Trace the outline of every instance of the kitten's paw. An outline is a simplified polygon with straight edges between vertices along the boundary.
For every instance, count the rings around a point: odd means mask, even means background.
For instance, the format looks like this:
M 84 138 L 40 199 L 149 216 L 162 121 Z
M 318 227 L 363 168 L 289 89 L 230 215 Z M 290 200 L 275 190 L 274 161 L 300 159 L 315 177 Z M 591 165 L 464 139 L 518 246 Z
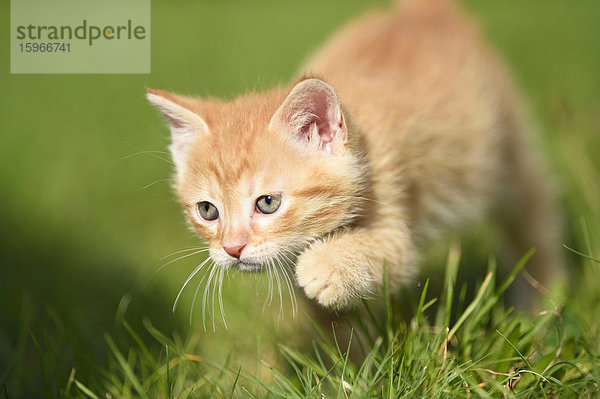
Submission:
M 296 275 L 299 286 L 303 288 L 308 297 L 315 300 L 325 307 L 338 310 L 350 307 L 360 299 L 369 296 L 371 289 L 371 279 L 368 273 L 366 262 L 360 262 L 331 245 L 324 243 L 317 243 L 307 250 L 299 257 L 296 268 Z

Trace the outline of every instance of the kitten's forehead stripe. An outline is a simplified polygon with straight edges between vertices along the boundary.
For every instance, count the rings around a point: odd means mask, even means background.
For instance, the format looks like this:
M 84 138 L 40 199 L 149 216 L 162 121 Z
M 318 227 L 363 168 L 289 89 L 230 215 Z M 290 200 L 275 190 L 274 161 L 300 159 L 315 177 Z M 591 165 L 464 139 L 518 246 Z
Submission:
M 238 162 L 238 163 L 233 170 L 232 175 L 232 179 L 235 181 L 239 181 L 242 176 L 243 173 L 248 171 L 250 167 L 250 163 L 248 159 L 245 155 L 242 155 Z
M 207 172 L 213 175 L 216 180 L 220 181 L 224 180 L 224 177 L 222 173 L 222 168 L 214 163 L 209 163 L 208 165 Z
M 325 186 L 320 185 L 316 186 L 313 186 L 294 191 L 294 195 L 300 197 L 311 197 L 315 196 L 332 197 L 338 196 L 344 194 L 337 187 L 331 186 Z
M 204 156 L 208 158 L 207 172 L 213 175 L 215 180 L 221 184 L 232 184 L 243 178 L 245 174 L 252 175 L 265 169 L 269 163 L 276 164 L 270 153 L 270 146 L 274 141 L 273 132 L 267 131 L 270 118 L 275 111 L 284 94 L 273 93 L 265 102 L 265 97 L 255 94 L 240 98 L 232 102 L 222 102 L 218 111 L 219 115 L 212 118 L 211 128 L 213 132 L 209 140 L 198 143 L 197 148 L 198 158 Z M 281 150 L 279 150 L 277 155 L 281 156 Z

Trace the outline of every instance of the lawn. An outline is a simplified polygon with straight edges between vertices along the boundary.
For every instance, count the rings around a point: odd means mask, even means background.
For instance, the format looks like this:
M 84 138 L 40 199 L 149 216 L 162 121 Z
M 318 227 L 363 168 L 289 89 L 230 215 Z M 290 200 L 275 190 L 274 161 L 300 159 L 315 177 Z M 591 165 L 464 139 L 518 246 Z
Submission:
M 263 276 L 232 274 L 224 281 L 222 317 L 218 300 L 207 294 L 207 313 L 203 314 L 203 290 L 193 300 L 198 278 L 187 286 L 174 312 L 173 303 L 185 279 L 203 257 L 178 251 L 203 245 L 188 229 L 170 190 L 171 165 L 163 160 L 169 134 L 158 114 L 144 99 L 144 86 L 229 98 L 251 89 L 264 89 L 293 78 L 303 60 L 334 30 L 359 12 L 386 4 L 382 1 L 279 2 L 275 1 L 153 1 L 152 5 L 152 73 L 148 75 L 10 75 L 9 70 L 9 3 L 0 4 L 6 24 L 0 24 L 2 57 L 0 115 L 3 141 L 0 150 L 0 398 L 317 397 L 566 397 L 600 397 L 600 192 L 600 2 L 588 0 L 573 5 L 559 0 L 534 0 L 516 3 L 481 0 L 466 0 L 463 6 L 481 22 L 482 29 L 505 57 L 541 129 L 544 147 L 561 187 L 566 230 L 564 241 L 568 255 L 574 288 L 565 303 L 536 316 L 510 310 L 502 298 L 513 274 L 495 268 L 493 234 L 481 240 L 448 238 L 432 250 L 417 287 L 386 297 L 382 304 L 365 304 L 354 319 L 356 336 L 349 351 L 345 340 L 331 341 L 329 331 L 319 332 L 311 321 L 301 290 L 296 291 L 300 307 L 295 317 L 287 289 L 269 296 L 269 281 Z M 364 361 L 358 362 L 346 354 L 361 351 Z M 463 277 L 473 270 L 480 270 L 472 279 Z

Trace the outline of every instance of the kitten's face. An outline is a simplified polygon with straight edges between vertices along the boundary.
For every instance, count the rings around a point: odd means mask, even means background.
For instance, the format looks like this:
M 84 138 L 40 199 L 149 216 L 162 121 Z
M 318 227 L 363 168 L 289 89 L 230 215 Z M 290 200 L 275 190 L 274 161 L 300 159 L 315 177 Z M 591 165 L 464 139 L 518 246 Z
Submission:
M 361 170 L 356 156 L 347 147 L 347 129 L 340 109 L 336 98 L 319 98 L 331 87 L 306 87 L 294 94 L 304 81 L 296 86 L 284 102 L 281 94 L 247 96 L 232 102 L 206 102 L 181 98 L 164 93 L 151 92 L 148 97 L 168 116 L 173 134 L 172 151 L 177 170 L 176 189 L 188 217 L 195 230 L 209 244 L 211 257 L 223 267 L 236 266 L 243 270 L 257 270 L 278 260 L 289 261 L 308 244 L 350 221 L 357 201 L 355 197 L 361 182 Z M 320 81 L 308 80 L 314 85 L 326 84 Z M 166 107 L 180 107 L 173 110 Z

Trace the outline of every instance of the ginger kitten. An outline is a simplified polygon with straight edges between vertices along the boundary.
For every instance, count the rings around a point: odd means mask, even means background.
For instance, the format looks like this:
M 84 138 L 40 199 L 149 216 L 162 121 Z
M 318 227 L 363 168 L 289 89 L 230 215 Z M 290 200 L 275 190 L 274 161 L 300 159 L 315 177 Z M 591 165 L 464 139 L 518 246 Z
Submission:
M 491 215 L 501 218 L 514 252 L 521 255 L 534 246 L 537 251 L 526 268 L 542 286 L 550 287 L 564 276 L 559 229 L 553 196 L 537 156 L 529 144 L 531 129 L 523 115 L 521 104 L 505 69 L 470 23 L 456 11 L 450 0 L 406 1 L 398 12 L 367 15 L 336 34 L 306 65 L 303 77 L 288 89 L 280 87 L 265 93 L 250 93 L 231 101 L 186 97 L 148 88 L 147 98 L 167 117 L 172 133 L 171 151 L 176 168 L 176 192 L 195 230 L 209 245 L 212 259 L 221 268 L 236 267 L 244 271 L 261 271 L 267 265 L 294 259 L 297 282 L 308 296 L 329 309 L 340 310 L 376 293 L 382 282 L 385 263 L 392 289 L 410 281 L 418 266 L 420 246 L 440 233 Z

